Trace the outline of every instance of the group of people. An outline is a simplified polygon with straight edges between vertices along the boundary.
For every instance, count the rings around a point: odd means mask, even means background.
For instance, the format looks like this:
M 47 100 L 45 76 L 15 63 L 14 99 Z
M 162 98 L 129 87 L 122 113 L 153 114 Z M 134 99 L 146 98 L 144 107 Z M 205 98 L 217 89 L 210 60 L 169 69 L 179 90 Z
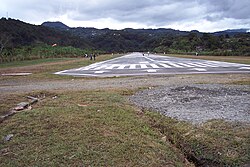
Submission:
M 150 53 L 151 52 L 147 52 L 148 57 Z M 146 53 L 142 53 L 143 57 L 145 54 Z
M 93 53 L 89 54 L 91 55 L 85 54 L 85 57 L 90 57 L 90 60 L 95 60 L 96 58 L 96 54 L 95 53 L 91 54 Z

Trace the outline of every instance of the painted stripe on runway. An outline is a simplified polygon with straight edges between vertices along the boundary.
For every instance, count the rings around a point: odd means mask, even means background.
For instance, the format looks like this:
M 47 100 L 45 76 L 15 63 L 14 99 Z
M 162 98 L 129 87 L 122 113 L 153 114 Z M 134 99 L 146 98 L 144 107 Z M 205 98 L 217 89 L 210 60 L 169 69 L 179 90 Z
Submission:
M 183 66 L 186 67 L 194 67 L 196 66 L 190 65 L 187 63 L 178 63 L 178 64 Z
M 130 64 L 129 69 L 136 69 L 136 64 Z
M 108 65 L 104 64 L 106 65 L 102 65 L 96 68 L 92 69 L 93 70 L 98 70 L 106 68 Z
M 202 72 L 204 71 L 208 71 L 206 69 L 202 68 L 194 68 L 189 70 L 194 70 Z
M 124 65 L 120 65 L 117 69 L 123 69 L 127 66 L 129 65 L 125 64 L 122 64 Z
M 148 57 L 143 57 L 153 62 L 155 62 L 155 60 Z
M 157 70 L 152 69 L 146 70 L 146 71 L 150 73 L 154 73 L 158 71 Z
M 96 71 L 93 73 L 98 74 L 102 74 L 108 71 Z
M 180 68 L 184 68 L 184 67 L 177 64 L 178 63 L 167 62 L 166 60 L 166 63 L 174 67 Z
M 153 68 L 161 68 L 155 64 L 148 64 Z
M 196 62 L 194 63 L 204 67 L 211 67 L 211 65 L 204 63 Z
M 165 68 L 172 68 L 172 67 L 168 65 L 163 63 L 159 63 L 159 65 L 164 67 Z
M 205 62 L 204 64 L 208 65 L 210 67 L 219 67 L 219 66 L 213 63 L 209 62 Z
M 113 68 L 121 66 L 121 64 L 114 64 L 110 65 L 111 66 L 104 68 L 107 69 L 113 69 Z
M 250 70 L 250 67 L 241 67 L 238 69 L 245 69 Z
M 140 64 L 141 68 L 143 69 L 148 68 L 146 64 Z
M 206 65 L 199 63 L 195 63 L 197 62 L 193 63 L 187 63 L 196 67 L 208 67 Z

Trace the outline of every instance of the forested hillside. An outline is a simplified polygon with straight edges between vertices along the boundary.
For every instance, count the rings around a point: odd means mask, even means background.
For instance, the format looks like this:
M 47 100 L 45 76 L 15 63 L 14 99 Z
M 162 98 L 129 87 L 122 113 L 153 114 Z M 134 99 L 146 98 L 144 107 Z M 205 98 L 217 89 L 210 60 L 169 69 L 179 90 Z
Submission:
M 47 22 L 42 25 L 32 25 L 18 20 L 1 18 L 0 21 L 0 62 L 20 60 L 60 56 L 81 56 L 89 52 L 110 53 L 117 52 L 121 53 L 137 51 L 144 52 L 156 52 L 193 54 L 197 52 L 200 54 L 213 55 L 235 55 L 250 56 L 250 33 L 246 33 L 247 29 L 233 30 L 211 33 L 203 33 L 196 31 L 189 32 L 170 29 L 133 29 L 129 28 L 121 30 L 100 29 L 90 28 L 84 28 L 80 27 L 76 28 L 71 28 L 60 22 Z
M 81 37 L 81 39 L 86 39 L 95 46 L 95 48 L 108 52 L 126 52 L 141 51 L 148 52 L 146 51 L 155 52 L 176 53 L 193 54 L 197 52 L 201 54 L 212 55 L 241 55 L 250 56 L 250 34 L 247 29 L 228 30 L 212 33 L 203 33 L 195 30 L 190 32 L 162 28 L 158 29 L 133 29 L 129 28 L 121 30 L 100 29 L 90 28 L 85 28 L 77 27 L 79 28 L 62 29 L 66 32 L 68 32 L 73 35 Z M 58 29 L 56 26 L 54 28 Z
M 43 26 L 32 25 L 18 20 L 1 18 L 0 21 L 0 62 L 1 62 L 30 59 L 47 57 L 56 56 L 56 54 L 60 54 L 59 56 L 78 52 L 79 49 L 84 50 L 88 50 L 93 48 L 91 43 L 79 37 L 54 29 Z M 57 47 L 52 48 L 52 45 Z M 57 48 L 60 47 L 61 49 Z

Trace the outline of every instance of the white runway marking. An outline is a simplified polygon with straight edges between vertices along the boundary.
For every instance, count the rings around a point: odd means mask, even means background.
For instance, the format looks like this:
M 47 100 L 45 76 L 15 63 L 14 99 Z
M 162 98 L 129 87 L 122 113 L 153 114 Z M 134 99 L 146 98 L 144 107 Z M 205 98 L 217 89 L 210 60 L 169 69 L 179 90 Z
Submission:
M 97 74 L 101 74 L 105 72 L 109 72 L 107 71 L 96 71 L 93 73 Z
M 114 64 L 110 65 L 111 66 L 104 68 L 107 69 L 112 69 L 116 67 L 120 67 L 122 65 L 120 64 Z
M 136 64 L 131 64 L 129 67 L 129 69 L 136 69 Z
M 146 75 L 151 73 L 155 75 L 160 74 L 182 74 L 187 73 L 185 74 L 198 73 L 249 73 L 250 65 L 234 63 L 223 62 L 207 60 L 190 59 L 178 58 L 166 57 L 156 55 L 144 56 L 140 54 L 132 53 L 134 54 L 127 55 L 113 59 L 105 61 L 92 64 L 88 66 L 84 67 L 56 72 L 55 74 L 65 75 L 82 76 L 124 76 L 143 75 L 143 73 Z
M 238 69 L 246 69 L 250 70 L 250 67 L 241 67 Z
M 206 69 L 200 68 L 194 68 L 189 70 L 203 71 L 208 71 Z
M 178 63 L 178 64 L 183 66 L 186 67 L 194 67 L 196 66 L 190 65 L 187 63 Z
M 184 68 L 184 67 L 179 65 L 176 63 L 174 63 L 166 61 L 165 63 L 170 65 L 174 67 L 180 68 Z
M 172 68 L 172 67 L 166 64 L 160 63 L 159 64 L 159 65 L 164 67 L 165 68 Z
M 127 66 L 129 65 L 125 64 L 122 64 L 124 65 L 120 65 L 117 69 L 123 69 Z
M 141 68 L 143 69 L 148 68 L 146 64 L 140 64 Z
M 146 71 L 150 73 L 154 73 L 158 71 L 157 70 L 152 69 L 146 70 Z
M 151 64 L 149 65 L 153 68 L 161 68 L 155 64 Z

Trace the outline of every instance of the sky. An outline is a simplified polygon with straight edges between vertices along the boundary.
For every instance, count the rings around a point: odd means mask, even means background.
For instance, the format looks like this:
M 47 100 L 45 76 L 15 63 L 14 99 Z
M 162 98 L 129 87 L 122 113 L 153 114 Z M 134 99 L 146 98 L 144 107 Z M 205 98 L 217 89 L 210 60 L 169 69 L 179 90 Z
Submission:
M 46 21 L 60 21 L 71 27 L 84 27 L 107 28 L 113 29 L 136 28 L 169 28 L 186 31 L 197 30 L 203 32 L 212 32 L 229 29 L 248 28 L 250 29 L 250 0 L 0 0 L 0 17 L 7 17 L 20 20 L 29 23 L 39 25 Z

